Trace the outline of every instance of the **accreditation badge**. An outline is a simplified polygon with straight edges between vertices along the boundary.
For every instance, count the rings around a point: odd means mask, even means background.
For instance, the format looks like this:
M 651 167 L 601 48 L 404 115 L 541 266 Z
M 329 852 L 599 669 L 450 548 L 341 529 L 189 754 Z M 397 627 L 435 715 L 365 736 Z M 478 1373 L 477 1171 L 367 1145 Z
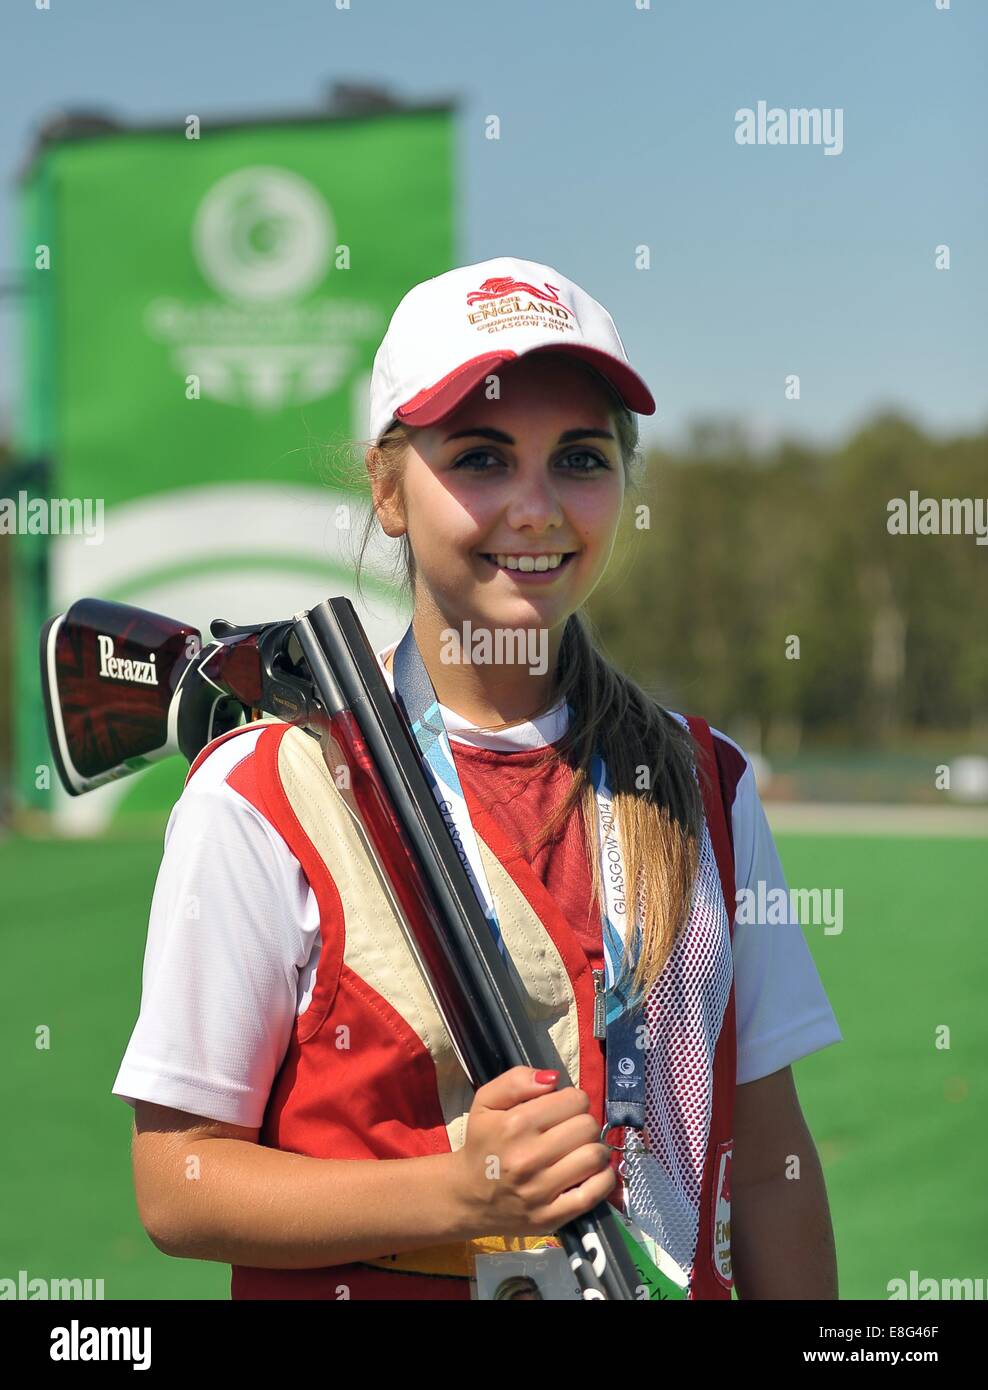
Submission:
M 471 1295 L 479 1300 L 558 1301 L 582 1301 L 582 1292 L 561 1245 L 548 1240 L 537 1248 L 475 1255 Z M 686 1301 L 689 1291 L 689 1276 L 658 1243 L 616 1207 L 612 1213 L 638 1272 L 637 1296 L 643 1301 Z
M 582 1301 L 581 1290 L 563 1249 L 557 1242 L 547 1243 L 536 1248 L 475 1255 L 474 1260 L 474 1276 L 471 1282 L 472 1296 L 479 1300 L 556 1301 Z

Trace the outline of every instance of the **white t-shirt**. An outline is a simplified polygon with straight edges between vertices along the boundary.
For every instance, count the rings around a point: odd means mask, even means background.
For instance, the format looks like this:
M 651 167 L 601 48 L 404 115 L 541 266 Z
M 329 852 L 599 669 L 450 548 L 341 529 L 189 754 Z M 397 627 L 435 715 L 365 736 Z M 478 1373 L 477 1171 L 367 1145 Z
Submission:
M 194 774 L 171 812 L 151 907 L 139 1015 L 112 1090 L 130 1105 L 139 1099 L 240 1126 L 259 1128 L 297 1016 L 311 1001 L 321 943 L 317 902 L 298 860 L 265 818 L 225 780 L 235 766 L 251 753 L 262 730 L 244 732 L 215 749 Z M 735 922 L 733 941 L 739 1085 L 763 1077 L 842 1038 L 799 924 L 771 925 Z M 752 766 L 736 744 L 714 731 L 745 760 L 731 811 L 737 888 L 788 888 L 755 784 Z M 480 731 L 449 709 L 442 709 L 451 739 L 490 748 L 540 747 L 561 737 L 568 715 L 562 704 L 539 719 L 493 734 Z M 393 646 L 378 654 L 382 662 Z

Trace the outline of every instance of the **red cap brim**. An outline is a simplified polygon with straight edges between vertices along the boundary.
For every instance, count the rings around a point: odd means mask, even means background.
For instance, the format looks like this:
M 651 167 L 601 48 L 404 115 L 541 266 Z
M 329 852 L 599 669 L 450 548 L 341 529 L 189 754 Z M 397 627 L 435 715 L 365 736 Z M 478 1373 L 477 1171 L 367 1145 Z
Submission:
M 542 351 L 565 352 L 584 361 L 606 379 L 629 409 L 641 414 L 652 415 L 656 408 L 655 401 L 643 380 L 627 364 L 605 352 L 582 344 L 546 344 L 522 354 L 506 351 L 485 354 L 468 360 L 432 386 L 424 390 L 395 410 L 396 418 L 414 427 L 427 427 L 443 419 L 493 371 L 506 362 Z

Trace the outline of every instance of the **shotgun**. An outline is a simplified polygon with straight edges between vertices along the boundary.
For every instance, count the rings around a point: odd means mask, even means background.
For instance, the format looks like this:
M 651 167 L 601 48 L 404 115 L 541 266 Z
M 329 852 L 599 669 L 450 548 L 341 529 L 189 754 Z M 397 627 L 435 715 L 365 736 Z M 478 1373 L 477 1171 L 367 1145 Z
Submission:
M 288 621 L 241 627 L 220 619 L 211 623 L 212 642 L 204 647 L 195 627 L 125 605 L 84 598 L 44 625 L 41 641 L 41 677 L 51 745 L 60 780 L 74 796 L 179 752 L 190 762 L 214 737 L 263 712 L 301 726 L 319 739 L 327 760 L 341 752 L 349 768 L 351 793 L 370 844 L 405 918 L 425 979 L 469 1081 L 475 1089 L 514 1066 L 551 1067 L 496 944 L 426 776 L 424 764 L 400 703 L 392 696 L 354 608 L 347 598 L 332 598 Z M 556 1232 L 585 1300 L 638 1299 L 643 1282 L 612 1207 L 605 1200 Z

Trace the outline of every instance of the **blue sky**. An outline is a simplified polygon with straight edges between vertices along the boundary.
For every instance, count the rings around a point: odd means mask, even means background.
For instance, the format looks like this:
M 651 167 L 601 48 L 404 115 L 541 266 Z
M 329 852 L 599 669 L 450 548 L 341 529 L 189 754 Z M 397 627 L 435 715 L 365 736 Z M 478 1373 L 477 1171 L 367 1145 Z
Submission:
M 985 359 L 988 215 L 986 167 L 988 7 L 982 0 L 953 0 L 944 12 L 931 0 L 654 0 L 643 10 L 632 0 L 500 0 L 490 7 L 458 0 L 352 0 L 348 11 L 327 0 L 51 0 L 48 12 L 27 0 L 5 0 L 0 30 L 0 276 L 13 273 L 13 181 L 38 123 L 60 107 L 95 107 L 136 123 L 314 110 L 335 80 L 382 82 L 407 100 L 459 98 L 460 264 L 511 253 L 550 264 L 583 285 L 611 310 L 630 356 L 659 401 L 659 414 L 643 423 L 644 439 L 673 444 L 701 416 L 742 420 L 757 442 L 786 436 L 838 441 L 876 409 L 897 406 L 937 433 L 977 430 L 988 423 Z M 734 113 L 761 100 L 772 106 L 843 109 L 844 152 L 828 157 L 821 146 L 738 146 Z M 12 304 L 0 306 L 0 420 L 7 421 L 13 397 Z M 501 140 L 484 139 L 484 118 L 494 112 L 501 120 Z M 934 270 L 934 247 L 950 245 L 950 272 Z M 635 270 L 635 247 L 651 247 L 651 270 Z M 785 399 L 784 378 L 799 373 L 801 398 Z

